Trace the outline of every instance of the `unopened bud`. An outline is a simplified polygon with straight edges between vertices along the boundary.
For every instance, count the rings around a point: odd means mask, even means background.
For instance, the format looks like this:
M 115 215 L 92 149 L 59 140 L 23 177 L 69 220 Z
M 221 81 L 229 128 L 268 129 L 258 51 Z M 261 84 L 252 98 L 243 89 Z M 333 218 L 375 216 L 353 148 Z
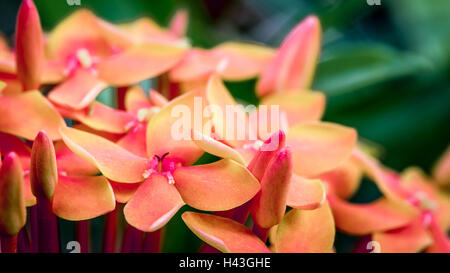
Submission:
M 292 174 L 292 156 L 290 150 L 286 147 L 284 147 L 274 155 L 267 168 L 261 181 L 261 190 L 254 198 L 251 205 L 251 214 L 253 219 L 260 227 L 269 228 L 279 223 L 283 218 L 286 208 L 286 200 Z
M 26 90 L 36 89 L 39 87 L 44 63 L 44 41 L 39 16 L 36 8 L 32 0 L 24 0 L 20 7 L 17 19 L 16 32 L 16 53 L 17 73 L 25 91 Z
M 30 169 L 31 186 L 33 194 L 37 197 L 43 197 L 51 200 L 53 196 L 58 179 L 57 172 L 56 157 L 54 147 L 51 139 L 45 131 L 41 130 L 38 134 L 33 144 L 31 155 L 31 164 Z
M 26 211 L 23 188 L 23 172 L 19 158 L 16 153 L 10 151 L 5 158 L 0 168 L 0 234 L 2 235 L 13 236 L 18 234 L 26 222 Z

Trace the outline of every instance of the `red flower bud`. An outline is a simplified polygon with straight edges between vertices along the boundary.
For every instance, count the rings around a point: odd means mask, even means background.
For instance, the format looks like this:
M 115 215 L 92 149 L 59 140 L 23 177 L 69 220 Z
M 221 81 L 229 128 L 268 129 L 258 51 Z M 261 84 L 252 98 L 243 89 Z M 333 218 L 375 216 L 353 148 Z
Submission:
M 39 16 L 36 8 L 32 0 L 24 0 L 20 7 L 17 19 L 16 30 L 16 53 L 17 73 L 24 90 L 37 89 L 40 84 L 40 80 L 43 68 L 44 60 L 44 41 Z
M 12 236 L 17 235 L 26 222 L 26 213 L 23 186 L 23 172 L 19 158 L 16 153 L 10 151 L 5 158 L 0 170 L 0 235 Z

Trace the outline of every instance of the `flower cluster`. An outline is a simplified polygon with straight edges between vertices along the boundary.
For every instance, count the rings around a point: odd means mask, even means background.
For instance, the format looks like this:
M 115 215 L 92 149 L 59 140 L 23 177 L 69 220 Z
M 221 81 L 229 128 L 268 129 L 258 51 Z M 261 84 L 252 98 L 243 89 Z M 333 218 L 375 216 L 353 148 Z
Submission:
M 450 228 L 450 149 L 445 153 L 430 177 L 417 168 L 409 168 L 400 174 L 381 165 L 359 141 L 355 129 L 321 120 L 325 107 L 325 95 L 310 89 L 320 51 L 321 31 L 319 20 L 313 16 L 306 17 L 291 31 L 278 48 L 243 42 L 227 42 L 210 49 L 192 48 L 185 34 L 188 18 L 184 11 L 176 13 L 167 29 L 146 18 L 126 24 L 115 25 L 103 20 L 87 10 L 77 10 L 49 33 L 43 33 L 38 13 L 32 0 L 23 0 L 18 14 L 15 47 L 11 50 L 5 41 L 0 40 L 0 231 L 2 252 L 60 252 L 58 218 L 77 222 L 77 238 L 83 252 L 89 251 L 88 220 L 106 214 L 102 251 L 114 253 L 122 236 L 122 252 L 159 252 L 164 236 L 162 230 L 181 207 L 188 205 L 191 209 L 181 215 L 186 226 L 205 243 L 202 252 L 334 252 L 335 230 L 361 237 L 354 250 L 367 253 L 375 243 L 381 252 L 450 252 L 450 243 L 447 232 Z M 251 112 L 245 112 L 226 87 L 223 81 L 240 81 L 257 78 L 255 91 L 260 102 Z M 374 182 L 383 196 L 371 203 L 356 204 L 349 201 L 364 177 Z M 114 91 L 116 102 L 107 106 L 96 99 L 105 89 Z M 123 214 L 127 227 L 121 237 L 117 228 L 118 216 Z M 187 137 L 180 139 L 173 135 L 183 129 Z M 201 160 L 206 153 L 215 157 L 209 161 Z M 143 83 L 151 83 L 151 90 L 145 90 Z M 197 113 L 207 118 L 197 119 Z

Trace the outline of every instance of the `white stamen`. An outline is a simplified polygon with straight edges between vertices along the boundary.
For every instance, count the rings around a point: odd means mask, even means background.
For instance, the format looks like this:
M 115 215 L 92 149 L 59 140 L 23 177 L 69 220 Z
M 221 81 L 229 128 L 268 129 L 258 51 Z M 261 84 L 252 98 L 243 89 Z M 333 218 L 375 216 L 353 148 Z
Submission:
M 145 171 L 144 172 L 142 175 L 144 179 L 145 179 L 149 178 L 151 174 L 155 172 L 153 169 L 149 169 Z
M 82 48 L 82 49 L 77 50 L 76 54 L 77 58 L 81 64 L 84 68 L 89 68 L 92 64 L 92 60 L 89 51 L 86 49 Z

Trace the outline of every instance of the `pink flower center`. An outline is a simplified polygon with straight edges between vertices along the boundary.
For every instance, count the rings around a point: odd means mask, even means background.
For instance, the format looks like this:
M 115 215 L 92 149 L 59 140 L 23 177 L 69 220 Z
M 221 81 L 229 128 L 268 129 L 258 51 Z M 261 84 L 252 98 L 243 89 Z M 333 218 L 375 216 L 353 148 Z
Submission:
M 166 152 L 163 156 L 155 155 L 154 156 L 149 162 L 149 168 L 143 173 L 143 177 L 146 179 L 150 177 L 153 173 L 158 173 L 164 176 L 168 179 L 169 184 L 174 184 L 175 182 L 173 175 L 174 172 L 177 167 L 181 166 L 181 164 L 179 160 L 172 158 L 166 157 L 170 154 Z

